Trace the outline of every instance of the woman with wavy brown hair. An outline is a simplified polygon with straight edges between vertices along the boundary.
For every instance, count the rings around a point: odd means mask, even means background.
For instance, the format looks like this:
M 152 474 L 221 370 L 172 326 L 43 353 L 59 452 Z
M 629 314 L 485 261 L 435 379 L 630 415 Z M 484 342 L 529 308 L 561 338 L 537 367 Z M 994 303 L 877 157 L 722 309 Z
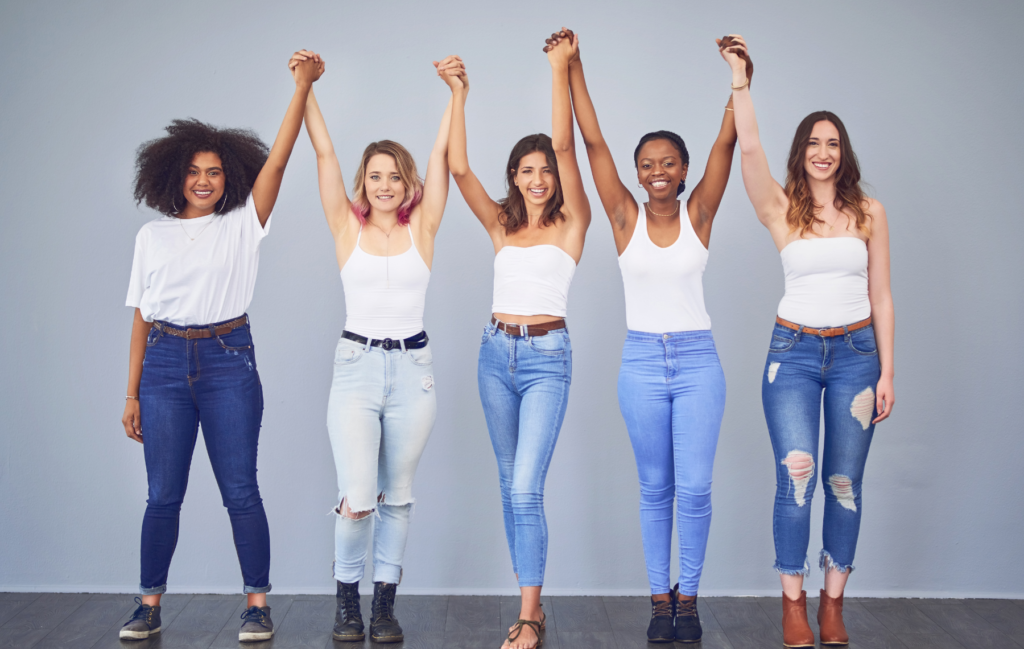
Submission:
M 508 194 L 498 202 L 491 198 L 469 166 L 466 143 L 465 108 L 468 80 L 463 74 L 463 87 L 455 89 L 449 148 L 449 166 L 466 201 L 489 234 L 495 250 L 492 317 L 483 330 L 478 367 L 479 392 L 498 466 L 506 536 L 522 598 L 521 611 L 503 647 L 529 649 L 539 645 L 545 624 L 539 602 L 547 553 L 547 530 L 543 506 L 544 482 L 566 409 L 571 378 L 571 347 L 565 319 L 568 289 L 581 256 L 591 214 L 576 158 L 567 68 L 575 50 L 568 41 L 548 52 L 553 78 L 552 138 L 539 133 L 522 138 L 514 147 L 504 170 Z
M 790 150 L 785 187 L 773 179 L 761 144 L 743 58 L 747 49 L 742 37 L 734 36 L 734 44 L 721 52 L 732 69 L 733 99 L 745 188 L 761 223 L 769 230 L 781 256 L 786 282 L 785 294 L 780 303 L 762 380 L 762 401 L 775 456 L 777 486 L 774 509 L 775 568 L 780 574 L 783 590 L 783 641 L 786 647 L 813 647 L 816 641 L 807 621 L 803 579 L 809 572 L 806 556 L 810 529 L 810 504 L 819 472 L 827 482 L 819 567 L 826 573 L 817 615 L 822 645 L 841 645 L 849 643 L 842 616 L 843 592 L 852 569 L 862 512 L 862 477 L 875 425 L 889 416 L 894 403 L 893 374 L 894 311 L 890 288 L 888 227 L 885 210 L 878 201 L 863 195 L 859 165 L 843 122 L 828 110 L 811 113 L 799 125 Z M 824 409 L 824 447 L 819 470 L 818 443 L 822 405 Z

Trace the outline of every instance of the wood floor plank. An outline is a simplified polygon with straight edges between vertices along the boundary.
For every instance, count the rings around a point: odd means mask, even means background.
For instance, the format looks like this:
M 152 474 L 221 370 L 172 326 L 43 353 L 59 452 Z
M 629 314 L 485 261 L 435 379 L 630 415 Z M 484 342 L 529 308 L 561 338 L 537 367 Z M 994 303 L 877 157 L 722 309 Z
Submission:
M 48 634 L 90 598 L 90 594 L 63 594 L 50 593 L 42 595 L 23 608 L 0 628 L 0 648 L 24 649 L 33 646 Z
M 964 600 L 946 599 L 919 600 L 915 605 L 945 631 L 967 647 L 1002 647 L 1016 644 L 1010 636 L 999 630 L 976 611 L 970 608 Z M 1024 609 L 1019 612 L 1024 618 Z
M 850 642 L 847 649 L 906 649 L 906 645 L 895 635 L 884 629 L 880 631 L 871 631 L 865 630 L 853 632 L 848 630 L 850 638 Z
M 727 634 L 733 631 L 762 630 L 778 631 L 776 627 L 769 616 L 761 609 L 756 598 L 732 598 L 716 597 L 707 599 L 706 601 L 718 623 Z
M 495 629 L 477 629 L 458 626 L 446 630 L 444 638 L 444 649 L 496 649 L 500 647 L 505 634 L 501 634 Z M 452 599 L 457 598 L 452 595 Z
M 39 646 L 49 649 L 79 649 L 92 646 L 126 613 L 130 613 L 135 608 L 135 604 L 127 602 L 122 595 L 97 594 L 92 596 L 39 642 Z
M 553 600 L 552 607 L 557 618 L 559 640 L 564 632 L 610 633 L 612 629 L 602 597 L 591 597 L 575 596 L 573 597 L 558 597 Z
M 609 628 L 603 632 L 585 631 L 568 631 L 563 627 L 558 630 L 558 640 L 560 649 L 619 649 L 615 633 Z M 544 647 L 549 646 L 545 643 Z
M 336 607 L 336 598 L 331 594 L 321 596 L 295 596 L 284 619 L 276 629 L 273 644 L 274 649 L 320 649 L 332 643 L 331 635 Z M 364 621 L 368 623 L 368 616 L 364 615 Z M 353 643 L 353 648 L 360 645 Z
M 997 630 L 1011 636 L 1024 635 L 1024 617 L 1021 613 L 1021 607 L 1012 600 L 980 599 L 963 600 L 965 604 L 977 613 Z
M 242 595 L 195 595 L 171 623 L 163 622 L 163 630 L 160 635 L 162 649 L 207 649 L 213 642 L 237 608 Z
M 3 593 L 3 595 L 10 595 L 10 597 L 0 598 L 0 627 L 1 627 L 23 609 L 39 598 L 40 594 L 14 593 Z M 21 595 L 21 597 L 14 597 L 17 595 Z
M 934 634 L 899 633 L 895 636 L 909 649 L 965 649 L 965 646 L 946 633 Z
M 897 635 L 906 634 L 945 635 L 944 631 L 933 621 L 915 606 L 913 599 L 875 599 L 859 598 L 855 601 L 862 605 L 868 612 L 891 632 Z
M 734 630 L 726 627 L 725 634 L 734 649 L 754 649 L 777 648 L 782 647 L 782 634 L 773 627 L 769 628 L 750 628 Z
M 107 629 L 97 642 L 92 645 L 92 649 L 124 649 L 125 645 L 118 638 L 121 627 L 129 620 L 137 605 L 133 600 L 137 596 L 125 595 L 119 595 L 126 605 L 126 612 Z M 163 628 L 169 626 L 193 598 L 192 594 L 165 594 L 161 599 L 161 623 Z M 162 646 L 162 631 L 150 639 L 134 642 L 130 644 L 131 649 L 152 649 Z
M 238 637 L 238 632 L 243 622 L 241 616 L 248 606 L 245 597 L 238 597 L 238 604 L 210 646 L 210 649 L 237 649 L 239 644 Z M 267 594 L 267 605 L 271 608 L 270 615 L 275 627 L 275 635 L 286 617 L 295 596 Z M 273 639 L 263 642 L 246 643 L 246 649 L 261 649 L 272 646 Z
M 407 637 L 412 635 L 433 634 L 443 638 L 447 619 L 448 596 L 407 596 L 399 595 L 396 599 L 395 614 Z M 363 612 L 367 623 L 371 612 L 368 606 Z
M 385 645 L 372 643 L 368 646 L 380 648 L 388 647 L 395 649 L 448 649 L 450 645 L 446 643 L 443 633 L 431 632 L 421 632 L 417 631 L 411 632 L 405 631 L 405 641 L 397 644 Z M 325 649 L 350 649 L 344 644 L 354 644 L 353 649 L 358 649 L 362 646 L 357 643 L 333 643 Z
M 459 638 L 461 630 L 477 631 L 488 634 L 501 633 L 498 637 L 503 637 L 507 631 L 507 627 L 502 634 L 501 624 L 500 597 L 496 596 L 450 596 L 448 602 L 445 630 L 445 640 Z

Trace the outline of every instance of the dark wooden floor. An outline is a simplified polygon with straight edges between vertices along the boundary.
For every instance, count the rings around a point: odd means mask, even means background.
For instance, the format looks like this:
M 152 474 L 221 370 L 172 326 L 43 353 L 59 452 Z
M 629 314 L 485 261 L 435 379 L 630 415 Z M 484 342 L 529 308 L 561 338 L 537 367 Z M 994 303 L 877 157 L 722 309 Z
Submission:
M 135 608 L 129 595 L 0 593 L 0 648 L 106 648 L 110 647 L 155 648 L 213 648 L 238 647 L 237 633 L 244 604 L 242 596 L 206 595 L 165 595 L 162 605 L 163 632 L 148 641 L 120 643 L 117 632 Z M 1024 600 L 846 599 L 845 618 L 852 641 L 850 647 L 875 649 L 1024 648 Z M 519 599 L 512 597 L 398 596 L 396 612 L 406 634 L 405 644 L 387 646 L 423 649 L 499 649 L 504 630 L 516 620 Z M 544 599 L 548 620 L 544 646 L 550 649 L 625 649 L 672 646 L 647 644 L 645 633 L 650 611 L 646 597 L 552 597 Z M 781 604 L 777 598 L 701 598 L 698 603 L 705 633 L 703 643 L 692 647 L 716 648 L 781 648 L 780 618 Z M 330 636 L 336 599 L 332 596 L 268 596 L 277 632 L 272 642 L 247 644 L 254 648 L 321 648 L 352 649 L 365 645 L 358 643 L 333 643 Z M 814 621 L 817 599 L 808 599 L 812 627 L 817 631 Z M 363 597 L 364 618 L 369 609 L 369 598 Z

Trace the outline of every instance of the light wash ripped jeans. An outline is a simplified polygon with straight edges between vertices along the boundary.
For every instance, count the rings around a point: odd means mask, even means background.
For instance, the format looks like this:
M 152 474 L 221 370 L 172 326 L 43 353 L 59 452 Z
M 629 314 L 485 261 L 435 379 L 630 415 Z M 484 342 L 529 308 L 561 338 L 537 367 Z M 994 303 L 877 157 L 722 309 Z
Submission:
M 413 501 L 412 484 L 415 472 L 436 418 L 436 403 L 430 346 L 404 351 L 400 348 L 386 350 L 342 338 L 337 345 L 327 419 L 338 479 L 338 507 L 344 500 L 353 514 L 376 510 L 376 514 L 357 519 L 336 515 L 334 576 L 337 581 L 352 583 L 362 580 L 370 535 L 374 534 L 373 581 L 399 584 Z
M 554 330 L 543 336 L 523 337 L 509 335 L 489 323 L 483 333 L 478 364 L 478 384 L 480 396 L 498 466 L 505 529 L 514 571 L 518 576 L 520 587 L 543 586 L 548 538 L 543 505 L 544 483 L 566 410 L 571 380 L 571 346 L 567 329 Z

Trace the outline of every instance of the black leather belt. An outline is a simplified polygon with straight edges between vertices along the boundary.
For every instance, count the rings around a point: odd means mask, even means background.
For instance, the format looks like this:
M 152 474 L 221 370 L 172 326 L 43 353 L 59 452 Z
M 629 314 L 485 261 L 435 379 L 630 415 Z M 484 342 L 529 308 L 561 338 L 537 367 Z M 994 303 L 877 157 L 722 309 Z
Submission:
M 351 332 L 346 330 L 341 334 L 343 338 L 365 345 L 369 339 L 371 347 L 380 347 L 385 350 L 397 349 L 401 349 L 404 342 L 404 349 L 419 349 L 424 347 L 429 343 L 429 338 L 425 331 L 416 334 L 403 340 L 387 338 L 383 339 L 371 339 Z

